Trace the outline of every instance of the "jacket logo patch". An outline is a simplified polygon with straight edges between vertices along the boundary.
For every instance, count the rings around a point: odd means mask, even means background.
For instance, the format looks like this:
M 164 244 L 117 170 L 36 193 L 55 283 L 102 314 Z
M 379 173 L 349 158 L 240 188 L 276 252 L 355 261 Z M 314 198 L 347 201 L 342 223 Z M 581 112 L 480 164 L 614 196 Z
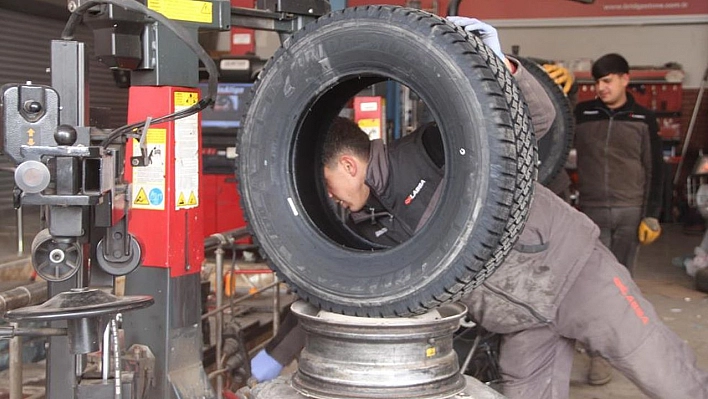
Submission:
M 426 182 L 425 180 L 421 179 L 410 195 L 405 199 L 404 204 L 408 206 L 422 189 Z
M 636 300 L 633 295 L 629 295 L 629 290 L 620 279 L 619 277 L 614 277 L 613 281 L 616 286 L 619 290 L 621 294 L 627 301 L 629 305 L 641 322 L 645 325 L 649 323 L 649 318 Z
M 636 119 L 640 119 L 645 120 L 646 118 L 646 116 L 641 114 L 630 114 L 630 117 Z
M 599 111 L 595 110 L 586 110 L 582 113 L 585 115 L 595 115 L 599 114 Z

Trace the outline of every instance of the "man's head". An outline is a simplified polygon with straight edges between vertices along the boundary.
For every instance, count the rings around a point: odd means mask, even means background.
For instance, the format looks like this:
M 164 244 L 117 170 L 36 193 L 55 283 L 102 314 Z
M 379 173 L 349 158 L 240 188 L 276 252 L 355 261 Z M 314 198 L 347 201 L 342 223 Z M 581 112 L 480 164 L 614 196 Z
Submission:
M 596 92 L 601 101 L 611 109 L 615 109 L 624 105 L 627 99 L 626 90 L 629 80 L 629 65 L 625 58 L 618 54 L 612 53 L 601 57 L 592 64 L 592 75 L 595 80 Z
M 339 203 L 343 207 L 355 212 L 363 208 L 371 191 L 365 183 L 369 158 L 370 144 L 369 138 L 354 122 L 345 118 L 337 117 L 331 124 L 324 142 L 322 161 L 325 179 L 329 196 Z

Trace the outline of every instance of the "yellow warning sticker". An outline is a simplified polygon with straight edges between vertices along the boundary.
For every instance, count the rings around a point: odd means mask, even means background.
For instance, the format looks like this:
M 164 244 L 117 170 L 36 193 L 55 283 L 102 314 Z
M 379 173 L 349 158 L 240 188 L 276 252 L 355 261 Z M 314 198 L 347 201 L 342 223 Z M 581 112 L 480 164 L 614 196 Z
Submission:
M 188 205 L 197 205 L 197 199 L 194 192 L 195 191 L 191 191 L 189 196 L 188 203 Z
M 181 206 L 186 205 L 184 193 L 182 192 L 180 192 L 178 197 L 177 206 Z
M 213 22 L 212 3 L 207 1 L 183 0 L 148 0 L 148 8 L 157 12 L 169 19 L 193 22 L 206 23 L 210 24 Z
M 137 139 L 132 139 L 132 154 L 135 156 L 144 155 L 144 165 L 132 167 L 132 194 L 131 203 L 133 208 L 147 210 L 165 210 L 166 182 L 166 164 L 168 156 L 166 147 L 167 135 L 167 130 L 163 128 L 149 128 L 142 146 Z
M 144 189 L 144 188 L 141 187 L 138 192 L 134 200 L 134 204 L 137 205 L 150 205 L 150 201 L 149 203 L 148 197 Z
M 381 119 L 360 119 L 358 122 L 359 127 L 368 135 L 371 140 L 377 139 L 381 138 Z
M 436 355 L 436 348 L 434 347 L 430 347 L 426 349 L 426 357 L 432 357 Z
M 166 129 L 157 129 L 153 128 L 148 130 L 146 140 L 147 144 L 156 144 L 154 145 L 162 144 L 166 144 Z
M 176 107 L 185 106 L 189 107 L 197 103 L 199 99 L 198 93 L 192 92 L 174 92 L 174 104 Z

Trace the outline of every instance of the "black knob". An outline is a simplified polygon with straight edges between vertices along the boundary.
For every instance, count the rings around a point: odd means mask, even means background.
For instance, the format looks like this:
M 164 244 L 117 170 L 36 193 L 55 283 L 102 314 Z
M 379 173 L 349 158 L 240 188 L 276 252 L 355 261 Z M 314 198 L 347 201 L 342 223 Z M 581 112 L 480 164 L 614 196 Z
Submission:
M 38 113 L 42 111 L 42 105 L 40 102 L 36 101 L 26 101 L 24 105 L 25 110 L 30 113 Z
M 54 135 L 55 140 L 58 145 L 64 145 L 68 146 L 73 145 L 76 141 L 77 137 L 77 133 L 76 129 L 72 126 L 68 125 L 59 125 Z

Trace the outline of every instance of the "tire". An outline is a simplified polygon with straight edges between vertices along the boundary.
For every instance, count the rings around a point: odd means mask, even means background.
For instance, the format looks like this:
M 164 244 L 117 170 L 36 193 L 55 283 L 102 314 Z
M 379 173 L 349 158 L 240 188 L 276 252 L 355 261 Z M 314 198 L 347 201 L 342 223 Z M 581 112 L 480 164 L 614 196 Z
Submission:
M 476 276 L 474 282 L 468 289 L 474 288 L 481 284 L 501 264 L 515 244 L 527 220 L 534 189 L 534 183 L 537 179 L 538 153 L 529 111 L 521 91 L 512 75 L 501 59 L 475 35 L 469 35 L 468 40 L 475 42 L 480 49 L 480 53 L 492 71 L 501 87 L 508 105 L 513 124 L 517 156 L 517 166 L 516 183 L 510 215 L 499 243 L 481 273 Z
M 288 38 L 259 75 L 237 145 L 237 173 L 245 216 L 272 268 L 302 298 L 325 310 L 356 316 L 402 316 L 421 313 L 457 298 L 484 270 L 502 236 L 513 205 L 517 171 L 515 133 L 506 99 L 480 51 L 487 51 L 442 18 L 419 10 L 388 6 L 365 6 L 336 11 L 311 23 Z M 413 89 L 431 108 L 443 136 L 446 181 L 440 201 L 428 223 L 409 240 L 393 248 L 377 249 L 345 228 L 331 209 L 322 178 L 320 159 L 322 141 L 330 121 L 353 95 L 369 85 L 391 78 Z
M 538 181 L 544 185 L 549 185 L 564 167 L 573 142 L 575 125 L 573 110 L 570 101 L 561 88 L 552 79 L 540 65 L 528 59 L 517 57 L 522 65 L 541 83 L 554 105 L 556 117 L 547 134 L 538 141 L 538 150 L 540 162 L 538 169 Z

